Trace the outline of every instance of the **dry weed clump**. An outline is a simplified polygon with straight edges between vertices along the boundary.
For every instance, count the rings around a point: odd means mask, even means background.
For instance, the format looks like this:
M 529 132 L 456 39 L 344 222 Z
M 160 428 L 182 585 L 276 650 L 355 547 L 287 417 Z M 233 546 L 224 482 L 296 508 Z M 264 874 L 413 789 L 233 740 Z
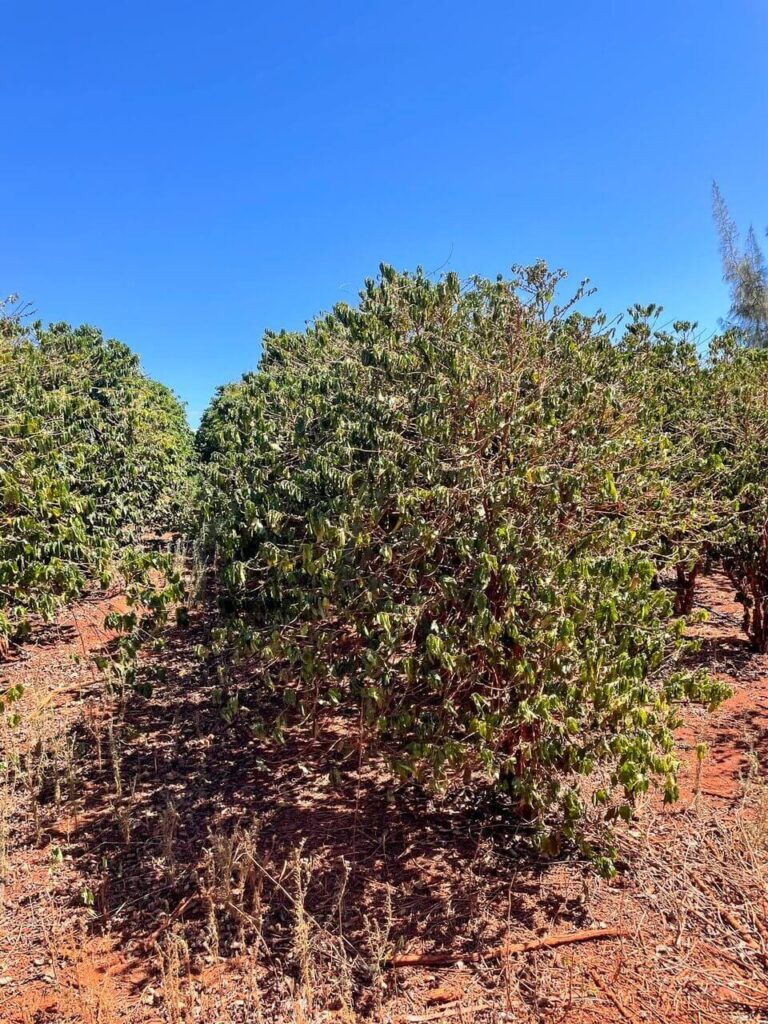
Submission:
M 356 1007 L 362 990 L 372 992 L 377 1013 L 383 1013 L 391 978 L 386 971 L 395 916 L 391 895 L 387 895 L 381 918 L 365 914 L 360 948 L 346 933 L 347 920 L 346 893 L 352 868 L 344 859 L 335 874 L 336 890 L 327 902 L 322 919 L 308 908 L 312 898 L 323 885 L 312 857 L 306 855 L 301 843 L 278 862 L 259 849 L 259 826 L 247 830 L 239 826 L 230 832 L 211 832 L 196 893 L 182 901 L 185 909 L 195 903 L 203 906 L 204 934 L 200 937 L 198 920 L 174 923 L 156 949 L 161 962 L 161 983 L 158 998 L 172 1024 L 198 1020 L 291 1022 L 297 1024 L 358 1021 Z M 235 987 L 232 982 L 233 970 L 238 979 Z

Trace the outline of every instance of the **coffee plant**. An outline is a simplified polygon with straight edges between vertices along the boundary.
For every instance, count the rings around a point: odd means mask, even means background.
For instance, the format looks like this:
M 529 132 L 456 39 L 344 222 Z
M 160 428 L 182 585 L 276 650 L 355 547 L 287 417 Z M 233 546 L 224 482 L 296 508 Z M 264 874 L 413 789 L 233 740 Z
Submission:
M 676 590 L 675 609 L 678 614 L 689 614 L 693 609 L 697 577 L 713 564 L 715 554 L 728 526 L 732 511 L 722 459 L 722 425 L 712 401 L 712 380 L 695 340 L 696 324 L 681 321 L 673 324 L 671 330 L 657 327 L 663 310 L 653 305 L 647 307 L 635 306 L 629 312 L 629 322 L 617 345 L 622 364 L 620 370 L 622 385 L 641 405 L 641 413 L 647 432 L 662 434 L 667 455 L 661 471 L 668 481 L 669 497 L 662 536 L 664 563 L 675 550 L 677 559 L 674 569 Z
M 105 339 L 97 329 L 56 324 L 46 329 L 39 323 L 30 326 L 7 305 L 0 316 L 0 575 L 0 646 L 27 633 L 32 616 L 50 619 L 61 605 L 79 595 L 90 581 L 108 582 L 127 547 L 139 541 L 143 530 L 172 526 L 187 490 L 192 445 L 182 406 L 168 389 L 143 375 L 137 357 L 122 343 Z
M 754 648 L 761 653 L 768 651 L 768 451 L 765 446 L 768 433 L 768 351 L 764 349 L 745 349 L 732 336 L 722 340 L 714 349 L 708 373 L 708 403 L 717 428 L 716 455 L 722 468 L 719 483 L 729 501 L 716 554 L 737 591 L 737 598 L 744 606 L 744 628 Z
M 768 646 L 768 460 L 762 440 L 768 428 L 768 362 L 764 351 L 745 348 L 734 332 L 714 340 L 705 360 L 685 337 L 692 325 L 677 324 L 676 339 L 659 331 L 651 334 L 646 316 L 636 316 L 627 334 L 632 336 L 632 358 L 625 379 L 646 392 L 645 408 L 674 443 L 675 456 L 668 469 L 688 507 L 695 511 L 696 527 L 685 508 L 676 511 L 673 520 L 674 535 L 681 559 L 676 566 L 677 588 L 676 610 L 691 612 L 696 579 L 703 571 L 721 567 L 735 586 L 738 600 L 744 605 L 744 628 L 754 648 L 764 653 Z M 648 344 L 666 367 L 647 380 L 635 356 L 638 337 Z
M 655 337 L 641 311 L 618 342 L 602 321 L 553 304 L 560 277 L 539 264 L 509 279 L 460 281 L 453 274 L 438 282 L 382 267 L 380 280 L 367 282 L 356 309 L 342 304 L 301 333 L 267 334 L 260 369 L 220 392 L 203 419 L 197 442 L 203 465 L 198 507 L 199 543 L 211 559 L 224 618 L 214 637 L 212 657 L 250 658 L 267 708 L 278 697 L 285 711 L 313 717 L 329 706 L 357 715 L 365 741 L 383 744 L 397 773 L 436 785 L 482 776 L 507 795 L 520 815 L 539 824 L 541 843 L 553 851 L 564 837 L 582 837 L 590 803 L 600 818 L 630 817 L 633 803 L 657 778 L 669 800 L 677 794 L 672 734 L 683 698 L 714 704 L 724 689 L 684 663 L 683 620 L 675 615 L 673 593 L 660 583 L 665 574 L 691 562 L 716 518 L 707 498 L 692 499 L 706 463 L 678 411 L 699 379 L 679 383 L 677 369 L 692 359 L 683 324 L 674 339 Z

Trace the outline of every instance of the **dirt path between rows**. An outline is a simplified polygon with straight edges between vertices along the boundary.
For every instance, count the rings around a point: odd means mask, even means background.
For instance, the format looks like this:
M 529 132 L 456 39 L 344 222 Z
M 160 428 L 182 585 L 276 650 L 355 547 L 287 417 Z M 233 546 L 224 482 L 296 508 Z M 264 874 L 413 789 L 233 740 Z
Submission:
M 73 608 L 0 672 L 4 681 L 25 683 L 20 727 L 2 732 L 4 783 L 0 798 L 0 1022 L 86 1024 L 276 1021 L 497 1022 L 739 1022 L 768 1020 L 768 798 L 763 777 L 768 767 L 768 658 L 752 654 L 740 630 L 741 610 L 722 577 L 702 581 L 700 602 L 711 618 L 696 630 L 702 641 L 701 662 L 732 685 L 734 694 L 716 713 L 688 710 L 677 740 L 683 763 L 680 802 L 667 809 L 654 797 L 621 836 L 621 874 L 610 882 L 596 878 L 575 858 L 545 863 L 531 856 L 525 835 L 500 818 L 476 816 L 462 796 L 438 805 L 410 787 L 395 789 L 380 762 L 358 758 L 353 723 L 327 721 L 317 736 L 295 730 L 280 744 L 265 741 L 239 723 L 226 724 L 216 706 L 214 687 L 190 656 L 198 623 L 185 632 L 170 631 L 162 660 L 169 678 L 153 695 L 121 709 L 88 659 L 112 640 L 102 627 L 105 612 L 121 606 L 119 595 L 95 598 Z M 469 962 L 498 945 L 566 931 L 618 927 L 625 937 Z M 466 957 L 448 966 L 384 969 L 380 962 L 392 949 Z

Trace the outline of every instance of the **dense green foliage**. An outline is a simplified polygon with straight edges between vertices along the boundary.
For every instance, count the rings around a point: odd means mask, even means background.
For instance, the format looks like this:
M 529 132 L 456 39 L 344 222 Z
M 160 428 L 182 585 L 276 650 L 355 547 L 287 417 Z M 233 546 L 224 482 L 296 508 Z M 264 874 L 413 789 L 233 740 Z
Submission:
M 28 629 L 31 613 L 49 618 L 61 604 L 81 593 L 89 579 L 107 579 L 123 546 L 149 527 L 167 527 L 178 513 L 179 500 L 187 490 L 192 445 L 182 406 L 168 389 L 143 375 L 137 358 L 123 343 L 105 339 L 95 328 L 56 324 L 45 330 L 39 323 L 27 328 L 18 318 L 7 314 L 0 319 L 0 625 L 0 638 L 18 635 Z
M 707 377 L 706 410 L 712 424 L 716 456 L 722 465 L 717 485 L 725 500 L 721 531 L 710 551 L 710 558 L 720 562 L 736 588 L 739 600 L 745 605 L 744 626 L 755 649 L 761 652 L 768 651 L 768 446 L 768 349 L 745 349 L 735 344 L 733 339 L 726 339 L 715 349 Z
M 746 347 L 738 331 L 717 340 L 703 358 L 690 323 L 659 329 L 659 308 L 635 306 L 621 332 L 553 301 L 561 279 L 538 264 L 507 280 L 433 280 L 383 267 L 380 280 L 367 282 L 357 308 L 341 305 L 300 333 L 267 334 L 260 369 L 219 390 L 192 443 L 181 406 L 167 389 L 144 376 L 131 350 L 88 327 L 23 327 L 18 318 L 0 316 L 0 638 L 23 634 L 32 615 L 50 616 L 94 579 L 108 580 L 118 564 L 130 598 L 128 611 L 107 621 L 120 635 L 114 669 L 125 684 L 151 687 L 151 671 L 137 675 L 137 654 L 185 591 L 171 558 L 149 556 L 138 541 L 146 530 L 188 523 L 194 475 L 194 538 L 208 565 L 220 611 L 208 650 L 228 694 L 226 717 L 239 712 L 238 665 L 246 661 L 252 727 L 278 731 L 290 715 L 317 717 L 325 708 L 355 717 L 361 743 L 382 745 L 398 774 L 438 786 L 475 777 L 500 789 L 551 851 L 567 836 L 586 844 L 585 821 L 629 817 L 637 797 L 658 781 L 669 800 L 677 794 L 673 733 L 684 699 L 714 705 L 726 691 L 687 659 L 686 623 L 699 574 L 717 565 L 726 572 L 745 607 L 744 627 L 756 649 L 768 650 L 768 350 Z
M 672 735 L 679 698 L 715 701 L 722 693 L 711 681 L 681 664 L 683 622 L 673 617 L 673 594 L 658 585 L 659 572 L 694 559 L 717 516 L 709 500 L 693 495 L 710 462 L 689 434 L 685 390 L 700 387 L 698 363 L 682 324 L 679 337 L 654 336 L 641 310 L 618 345 L 600 321 L 549 309 L 556 282 L 540 265 L 514 280 L 460 282 L 452 275 L 439 283 L 384 268 L 379 283 L 368 282 L 357 309 L 341 306 L 300 334 L 267 335 L 261 369 L 221 392 L 204 418 L 197 443 L 206 463 L 200 516 L 203 545 L 214 555 L 228 627 L 217 635 L 218 649 L 258 653 L 262 684 L 308 714 L 324 704 L 360 708 L 366 734 L 388 744 L 397 771 L 440 782 L 456 770 L 481 772 L 511 794 L 523 814 L 558 820 L 547 841 L 576 832 L 585 812 L 582 776 L 593 776 L 593 804 L 626 816 L 634 799 L 658 775 L 671 799 L 676 791 Z

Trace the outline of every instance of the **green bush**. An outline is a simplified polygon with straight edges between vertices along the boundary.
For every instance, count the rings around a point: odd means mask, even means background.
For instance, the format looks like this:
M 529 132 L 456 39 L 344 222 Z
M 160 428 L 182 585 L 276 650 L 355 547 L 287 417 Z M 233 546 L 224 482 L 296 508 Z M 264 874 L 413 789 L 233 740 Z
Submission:
M 723 459 L 723 429 L 713 400 L 711 368 L 701 357 L 695 336 L 697 324 L 676 321 L 670 330 L 656 327 L 663 311 L 654 305 L 632 307 L 627 328 L 616 346 L 622 362 L 619 371 L 622 388 L 640 405 L 640 414 L 649 435 L 660 434 L 665 438 L 666 459 L 657 469 L 668 482 L 670 501 L 665 510 L 660 552 L 662 565 L 667 565 L 675 552 L 676 613 L 685 614 L 692 612 L 697 578 L 712 565 L 732 514 Z
M 220 392 L 203 419 L 197 442 L 204 462 L 199 514 L 201 542 L 214 563 L 226 625 L 215 635 L 217 652 L 258 655 L 252 667 L 266 690 L 281 692 L 285 706 L 309 715 L 328 705 L 359 711 L 367 739 L 383 741 L 398 773 L 438 784 L 476 772 L 509 793 L 520 813 L 539 822 L 548 847 L 580 832 L 587 811 L 582 776 L 592 776 L 591 799 L 599 814 L 629 816 L 634 799 L 657 777 L 670 800 L 676 793 L 672 731 L 681 697 L 714 702 L 723 690 L 681 664 L 683 622 L 674 618 L 672 594 L 658 584 L 659 572 L 686 559 L 712 513 L 694 504 L 678 460 L 697 465 L 685 433 L 666 430 L 663 411 L 648 412 L 649 387 L 675 360 L 659 356 L 665 342 L 629 335 L 618 345 L 600 320 L 550 308 L 558 281 L 541 264 L 510 280 L 460 282 L 453 274 L 438 283 L 383 266 L 380 281 L 367 283 L 358 308 L 338 307 L 301 334 L 268 334 L 260 370 Z
M 744 349 L 731 336 L 715 347 L 708 374 L 709 404 L 717 431 L 716 455 L 722 468 L 717 486 L 724 491 L 729 503 L 724 515 L 715 555 L 736 587 L 738 598 L 744 606 L 744 628 L 754 648 L 764 654 L 768 649 L 768 446 L 768 349 Z
M 676 490 L 685 496 L 685 507 L 675 512 L 670 525 L 680 560 L 675 567 L 678 587 L 677 610 L 688 613 L 693 606 L 695 582 L 702 571 L 720 566 L 731 580 L 745 609 L 744 628 L 756 650 L 764 652 L 768 649 L 768 456 L 764 439 L 768 436 L 768 356 L 764 350 L 747 349 L 733 332 L 712 342 L 707 358 L 702 360 L 687 335 L 693 325 L 678 324 L 675 337 L 651 331 L 647 315 L 654 310 L 638 310 L 628 331 L 630 359 L 624 373 L 624 385 L 645 396 L 645 415 L 670 438 L 675 452 L 667 470 Z M 636 359 L 642 349 L 650 358 Z
M 6 313 L 0 319 L 0 624 L 0 638 L 21 635 L 29 628 L 30 614 L 50 618 L 61 605 L 81 593 L 89 579 L 107 580 L 121 546 L 137 538 L 142 530 L 172 525 L 187 485 L 192 445 L 182 406 L 168 389 L 144 376 L 136 356 L 124 344 L 106 339 L 95 328 L 56 324 L 45 330 L 39 323 L 27 328 L 19 318 Z

